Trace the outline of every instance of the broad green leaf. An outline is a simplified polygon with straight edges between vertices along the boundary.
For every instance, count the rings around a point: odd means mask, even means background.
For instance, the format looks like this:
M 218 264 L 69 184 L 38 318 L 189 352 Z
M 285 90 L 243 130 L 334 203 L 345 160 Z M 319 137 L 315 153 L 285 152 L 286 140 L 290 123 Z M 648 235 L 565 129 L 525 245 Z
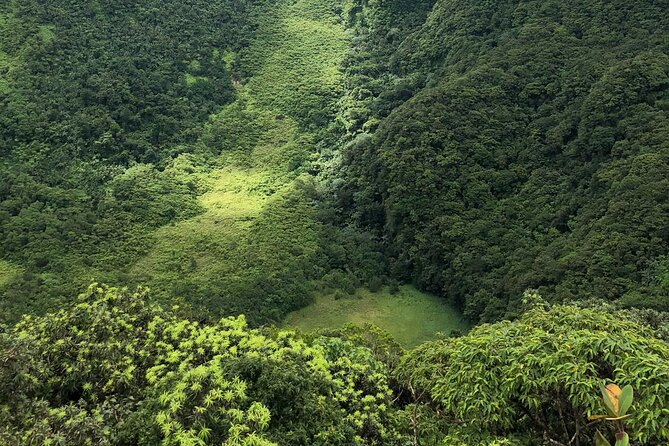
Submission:
M 624 416 L 627 412 L 631 406 L 633 401 L 633 389 L 631 385 L 626 385 L 622 390 L 619 399 L 619 415 Z

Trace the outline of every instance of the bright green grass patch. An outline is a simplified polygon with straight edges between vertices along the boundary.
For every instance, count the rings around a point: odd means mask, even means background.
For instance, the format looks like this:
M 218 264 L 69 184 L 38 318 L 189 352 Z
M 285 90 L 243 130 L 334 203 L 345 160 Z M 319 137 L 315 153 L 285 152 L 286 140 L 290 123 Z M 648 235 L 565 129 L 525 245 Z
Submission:
M 422 293 L 411 286 L 403 286 L 397 295 L 390 294 L 387 289 L 376 294 L 364 289 L 358 290 L 355 296 L 337 300 L 331 295 L 319 295 L 312 305 L 288 315 L 284 321 L 283 326 L 296 328 L 309 332 L 321 329 L 334 329 L 348 323 L 359 325 L 370 323 L 378 326 L 388 331 L 404 346 L 408 348 L 425 341 L 437 338 L 440 334 L 449 335 L 453 330 L 464 331 L 468 330 L 468 326 L 459 312 L 438 297 Z
M 253 75 L 247 85 L 252 92 L 248 100 L 254 107 L 267 109 L 286 114 L 298 120 L 301 124 L 318 126 L 327 124 L 327 117 L 335 112 L 336 103 L 343 93 L 343 79 L 339 69 L 349 43 L 349 38 L 338 15 L 332 7 L 332 3 L 319 0 L 309 0 L 285 1 L 278 2 L 277 8 L 259 20 L 258 31 L 248 51 L 242 55 L 242 66 Z
M 15 277 L 21 273 L 21 269 L 18 267 L 6 261 L 0 260 L 0 288 L 1 288 L 9 284 Z
M 230 259 L 238 259 L 244 247 L 240 242 L 245 236 L 253 220 L 257 218 L 267 197 L 257 192 L 265 177 L 264 172 L 226 168 L 212 174 L 210 190 L 200 197 L 200 202 L 206 211 L 197 217 L 161 228 L 155 233 L 155 243 L 149 255 L 136 264 L 133 272 L 145 281 L 157 288 L 171 284 L 176 281 L 183 280 L 185 276 L 199 276 L 204 280 L 211 279 L 211 275 L 234 274 L 239 266 L 236 262 L 229 262 Z

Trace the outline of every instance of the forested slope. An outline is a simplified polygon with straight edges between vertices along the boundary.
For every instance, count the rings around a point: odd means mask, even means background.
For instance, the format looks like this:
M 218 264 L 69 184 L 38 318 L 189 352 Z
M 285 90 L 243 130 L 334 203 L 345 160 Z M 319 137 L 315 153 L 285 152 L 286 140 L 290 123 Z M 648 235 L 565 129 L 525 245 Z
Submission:
M 92 3 L 85 7 L 69 2 L 36 1 L 3 3 L 3 70 L 0 211 L 2 319 L 14 319 L 21 315 L 59 307 L 93 278 L 119 284 L 150 284 L 163 299 L 185 303 L 201 316 L 245 313 L 253 323 L 276 322 L 288 311 L 304 305 L 320 281 L 337 289 L 343 281 L 351 288 L 383 272 L 370 236 L 333 227 L 319 217 L 311 165 L 324 141 L 336 139 L 336 106 L 346 87 L 339 67 L 348 45 L 342 6 L 322 1 L 226 1 L 190 3 L 130 2 L 120 7 L 113 2 Z
M 596 443 L 659 445 L 669 442 L 669 100 L 669 1 L 531 0 L 140 0 L 0 0 L 0 443 L 10 445 L 340 446 L 581 445 Z M 368 324 L 307 333 L 276 327 L 288 313 L 313 301 L 371 312 L 372 300 L 349 301 L 367 293 L 389 306 L 402 281 L 455 303 L 477 327 L 405 350 L 386 332 Z
M 148 241 L 144 235 L 153 228 L 199 213 L 197 184 L 177 170 L 162 170 L 176 153 L 187 150 L 184 145 L 195 140 L 200 127 L 208 115 L 233 99 L 231 67 L 225 53 L 240 45 L 246 6 L 227 1 L 182 3 L 178 2 L 48 2 L 32 1 L 2 1 L 0 56 L 2 82 L 0 92 L 0 176 L 0 256 L 11 263 L 12 285 L 3 290 L 2 311 L 5 316 L 46 308 L 80 288 L 85 277 L 99 276 L 111 281 L 124 281 L 123 270 L 145 251 Z
M 667 2 L 487 1 L 450 0 L 438 1 L 422 26 L 393 46 L 392 57 L 384 72 L 395 82 L 362 106 L 362 125 L 338 166 L 348 181 L 333 184 L 341 215 L 373 230 L 385 241 L 393 275 L 416 281 L 422 287 L 455 299 L 473 320 L 489 321 L 516 314 L 518 298 L 526 287 L 537 287 L 551 300 L 602 298 L 625 305 L 669 309 L 669 181 L 669 55 Z M 375 33 L 391 33 L 379 23 Z M 362 86 L 373 85 L 373 80 L 361 79 Z
M 254 313 L 261 307 L 267 310 L 258 320 L 273 320 L 307 301 L 314 278 L 336 287 L 351 288 L 385 274 L 454 300 L 473 321 L 512 316 L 517 297 L 528 287 L 538 288 L 551 300 L 607 299 L 628 307 L 668 308 L 667 99 L 668 69 L 666 2 L 619 3 L 601 2 L 347 2 L 332 5 L 314 1 L 212 2 L 180 5 L 92 3 L 88 6 L 32 0 L 2 3 L 0 146 L 2 152 L 0 198 L 2 311 L 6 318 L 59 305 L 92 277 L 115 283 L 149 283 L 166 298 L 185 297 L 212 310 Z M 274 303 L 259 305 L 269 292 Z M 382 259 L 374 240 L 384 245 Z

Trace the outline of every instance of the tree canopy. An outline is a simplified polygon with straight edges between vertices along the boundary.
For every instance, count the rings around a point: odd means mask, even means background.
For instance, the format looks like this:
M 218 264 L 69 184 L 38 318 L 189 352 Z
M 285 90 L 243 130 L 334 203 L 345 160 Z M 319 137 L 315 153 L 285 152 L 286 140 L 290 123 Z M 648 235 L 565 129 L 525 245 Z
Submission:
M 132 292 L 93 283 L 70 307 L 41 317 L 27 316 L 0 334 L 0 437 L 4 444 L 201 445 L 347 445 L 460 444 L 531 444 L 549 438 L 567 445 L 572 437 L 585 442 L 594 432 L 586 417 L 600 410 L 599 386 L 611 382 L 627 383 L 636 390 L 631 418 L 627 422 L 633 439 L 641 444 L 657 444 L 668 439 L 666 403 L 669 399 L 669 347 L 648 329 L 617 315 L 569 306 L 550 306 L 531 293 L 533 305 L 519 320 L 479 326 L 465 336 L 426 343 L 406 353 L 386 334 L 374 327 L 353 327 L 307 336 L 291 331 L 249 328 L 243 316 L 206 324 L 182 318 L 156 304 L 146 288 Z
M 334 194 L 344 217 L 373 230 L 385 241 L 392 273 L 456 300 L 472 320 L 491 321 L 516 314 L 518 296 L 528 287 L 537 288 L 550 300 L 600 298 L 663 310 L 669 309 L 664 281 L 667 257 L 669 123 L 667 115 L 669 76 L 666 5 L 655 2 L 491 2 L 448 0 L 437 2 L 424 23 L 391 47 L 390 64 L 376 63 L 375 68 L 391 80 L 379 91 L 372 76 L 355 75 L 356 87 L 370 90 L 371 98 L 356 102 L 358 120 L 367 123 L 353 128 L 354 138 L 342 157 L 341 168 L 347 181 L 334 183 Z M 372 22 L 365 31 L 391 39 L 387 21 Z M 363 69 L 378 52 L 361 47 L 370 56 L 353 61 L 353 73 Z
M 666 444 L 669 439 L 669 7 L 667 0 L 93 0 L 0 0 L 0 443 L 9 445 L 198 446 L 311 446 L 586 445 Z M 407 351 L 382 329 L 368 324 L 306 332 L 280 327 L 289 313 L 319 302 L 344 304 L 369 293 L 386 304 L 404 288 L 454 307 L 463 331 L 444 334 L 419 318 L 392 321 L 405 330 L 422 323 L 433 340 Z

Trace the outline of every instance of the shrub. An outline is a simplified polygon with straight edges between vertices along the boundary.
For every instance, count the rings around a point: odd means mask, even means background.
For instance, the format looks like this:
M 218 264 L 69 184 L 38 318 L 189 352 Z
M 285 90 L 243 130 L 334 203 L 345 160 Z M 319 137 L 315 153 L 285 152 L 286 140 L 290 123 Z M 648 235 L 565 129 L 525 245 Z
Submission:
M 523 315 L 518 321 L 479 326 L 463 337 L 424 344 L 408 355 L 400 368 L 400 380 L 415 388 L 424 389 L 434 402 L 436 409 L 450 419 L 462 421 L 471 431 L 495 432 L 510 436 L 530 433 L 537 439 L 548 438 L 565 445 L 575 436 L 585 443 L 594 436 L 594 428 L 587 425 L 587 416 L 599 411 L 601 402 L 598 397 L 600 386 L 610 382 L 632 383 L 638 391 L 633 413 L 627 422 L 633 440 L 642 444 L 655 444 L 669 440 L 669 414 L 665 409 L 669 399 L 669 345 L 652 337 L 651 331 L 612 315 L 568 306 L 537 306 Z

